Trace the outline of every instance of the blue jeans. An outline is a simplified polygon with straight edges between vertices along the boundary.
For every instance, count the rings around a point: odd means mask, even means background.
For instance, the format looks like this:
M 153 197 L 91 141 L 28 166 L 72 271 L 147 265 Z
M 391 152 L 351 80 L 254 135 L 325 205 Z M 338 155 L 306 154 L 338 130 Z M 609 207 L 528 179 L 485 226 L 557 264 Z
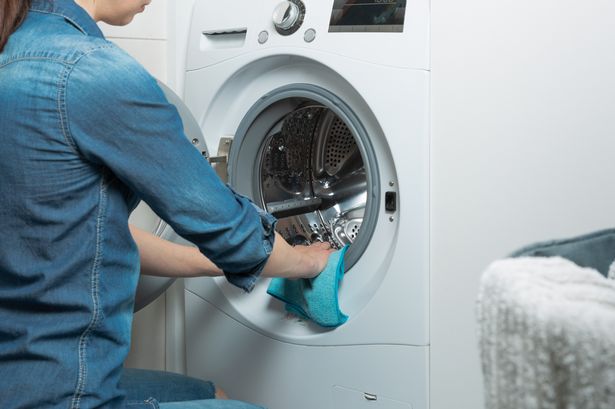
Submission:
M 125 368 L 119 386 L 127 392 L 127 401 L 136 401 L 143 402 L 154 398 L 156 402 L 152 402 L 152 407 L 156 407 L 157 402 L 160 409 L 263 409 L 247 403 L 231 400 L 215 400 L 215 387 L 211 382 L 167 372 Z

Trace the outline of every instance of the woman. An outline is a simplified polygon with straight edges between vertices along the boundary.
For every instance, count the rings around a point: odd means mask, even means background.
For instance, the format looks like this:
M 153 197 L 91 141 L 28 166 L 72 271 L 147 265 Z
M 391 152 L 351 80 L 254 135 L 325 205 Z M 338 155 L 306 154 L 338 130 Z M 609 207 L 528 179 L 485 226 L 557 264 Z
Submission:
M 104 38 L 95 22 L 125 25 L 148 4 L 150 0 L 2 0 L 0 8 L 0 158 L 0 334 L 0 398 L 3 408 L 88 408 L 157 407 L 156 393 L 144 397 L 139 378 L 122 379 L 134 401 L 130 403 L 119 385 L 123 362 L 128 351 L 134 294 L 139 273 L 182 276 L 212 276 L 224 274 L 230 282 L 250 292 L 259 275 L 295 278 L 316 276 L 325 266 L 330 250 L 326 244 L 293 249 L 274 233 L 274 219 L 222 184 L 205 160 L 187 141 L 177 111 L 166 100 L 152 77 L 135 61 Z M 198 246 L 198 250 L 171 244 L 127 225 L 128 215 L 142 199 L 181 235 Z M 167 401 L 204 397 L 177 389 L 189 380 L 156 377 L 158 393 Z M 231 408 L 252 407 L 238 402 L 212 400 L 178 404 L 161 403 L 159 407 Z

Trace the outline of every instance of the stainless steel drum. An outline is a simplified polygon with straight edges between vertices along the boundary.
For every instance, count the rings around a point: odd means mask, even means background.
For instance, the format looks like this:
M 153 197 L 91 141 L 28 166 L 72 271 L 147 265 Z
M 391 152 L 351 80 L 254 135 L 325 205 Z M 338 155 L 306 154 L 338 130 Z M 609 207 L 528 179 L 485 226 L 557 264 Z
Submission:
M 317 241 L 328 241 L 335 249 L 353 243 L 358 236 L 364 217 L 367 199 L 367 178 L 362 157 L 354 135 L 343 121 L 327 107 L 320 105 L 304 105 L 288 114 L 271 128 L 263 143 L 260 161 L 260 194 L 265 208 L 279 218 L 278 230 L 290 244 L 307 244 Z

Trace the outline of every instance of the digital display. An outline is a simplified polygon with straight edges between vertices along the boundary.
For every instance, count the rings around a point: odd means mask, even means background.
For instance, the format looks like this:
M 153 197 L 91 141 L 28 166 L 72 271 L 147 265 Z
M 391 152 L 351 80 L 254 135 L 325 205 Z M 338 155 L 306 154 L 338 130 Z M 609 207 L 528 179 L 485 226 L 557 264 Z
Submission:
M 404 21 L 406 8 L 406 0 L 334 0 L 333 10 L 331 16 L 329 32 L 403 32 Z

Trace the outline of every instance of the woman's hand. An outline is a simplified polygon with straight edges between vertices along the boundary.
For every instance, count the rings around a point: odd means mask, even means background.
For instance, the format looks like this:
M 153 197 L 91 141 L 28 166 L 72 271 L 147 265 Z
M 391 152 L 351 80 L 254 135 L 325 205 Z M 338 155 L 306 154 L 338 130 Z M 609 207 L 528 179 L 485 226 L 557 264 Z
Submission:
M 326 266 L 329 256 L 334 250 L 330 247 L 329 243 L 317 243 L 307 246 L 299 246 L 293 247 L 288 244 L 281 235 L 276 232 L 276 237 L 273 250 L 263 270 L 263 276 L 268 277 L 279 277 L 295 279 L 302 278 L 311 278 L 315 277 L 323 271 Z
M 310 245 L 303 245 L 293 246 L 294 250 L 302 254 L 307 259 L 306 262 L 309 266 L 310 262 L 313 265 L 305 271 L 305 275 L 301 278 L 311 278 L 315 277 L 324 270 L 327 264 L 329 256 L 334 250 L 328 242 L 317 242 Z

